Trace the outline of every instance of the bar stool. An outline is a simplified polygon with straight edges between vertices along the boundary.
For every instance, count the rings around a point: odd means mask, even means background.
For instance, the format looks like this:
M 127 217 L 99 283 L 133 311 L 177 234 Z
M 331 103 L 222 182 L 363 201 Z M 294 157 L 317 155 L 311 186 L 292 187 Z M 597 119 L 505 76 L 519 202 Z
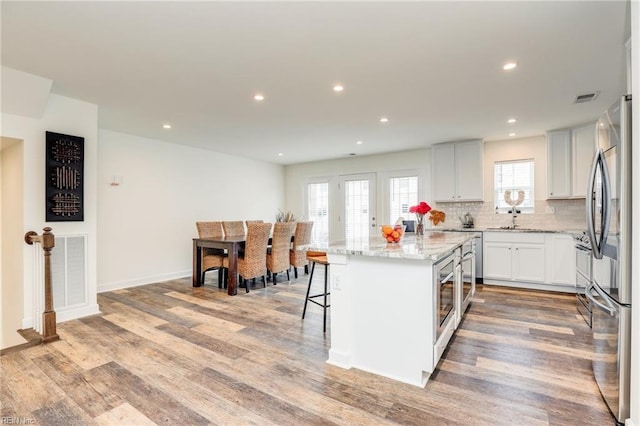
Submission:
M 327 302 L 327 298 L 330 294 L 328 287 L 328 269 L 329 263 L 325 252 L 319 252 L 307 251 L 307 260 L 312 263 L 308 287 L 306 295 L 302 317 L 304 320 L 308 301 L 323 307 L 323 332 L 326 332 L 326 320 L 327 310 L 330 306 Z M 323 264 L 325 268 L 324 287 L 324 291 L 325 292 L 310 296 L 310 292 L 316 263 Z M 323 304 L 313 299 L 318 297 L 323 297 Z

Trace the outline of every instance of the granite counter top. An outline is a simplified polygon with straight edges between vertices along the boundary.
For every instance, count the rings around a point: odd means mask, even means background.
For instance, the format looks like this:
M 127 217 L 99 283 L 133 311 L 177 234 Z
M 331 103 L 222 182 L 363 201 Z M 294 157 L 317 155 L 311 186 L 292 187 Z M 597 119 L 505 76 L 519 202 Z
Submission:
M 584 230 L 570 229 L 547 229 L 537 228 L 517 227 L 513 229 L 505 227 L 479 227 L 475 228 L 443 228 L 442 231 L 453 232 L 513 232 L 536 233 L 556 233 L 573 234 L 580 233 Z
M 394 244 L 385 242 L 380 236 L 362 239 L 350 239 L 323 246 L 311 243 L 310 250 L 324 251 L 330 254 L 336 254 L 404 259 L 417 260 L 429 260 L 434 261 L 449 253 L 462 244 L 474 238 L 473 232 L 433 232 L 428 232 L 422 237 L 418 237 L 412 234 L 406 234 L 400 243 Z

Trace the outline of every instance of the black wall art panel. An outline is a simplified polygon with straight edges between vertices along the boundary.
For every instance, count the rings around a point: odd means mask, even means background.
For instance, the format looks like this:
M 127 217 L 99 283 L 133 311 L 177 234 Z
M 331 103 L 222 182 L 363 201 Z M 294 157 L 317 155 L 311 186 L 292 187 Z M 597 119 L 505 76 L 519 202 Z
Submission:
M 46 131 L 46 222 L 75 221 L 83 221 L 84 155 L 84 138 Z

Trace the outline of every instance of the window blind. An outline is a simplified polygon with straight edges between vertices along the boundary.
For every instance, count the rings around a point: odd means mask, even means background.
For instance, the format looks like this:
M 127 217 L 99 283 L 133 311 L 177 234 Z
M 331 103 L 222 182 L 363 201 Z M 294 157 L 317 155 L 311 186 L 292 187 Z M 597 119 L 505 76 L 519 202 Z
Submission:
M 496 162 L 494 166 L 494 196 L 496 211 L 502 213 L 508 213 L 512 207 L 506 200 L 505 193 L 511 190 L 511 199 L 515 201 L 518 197 L 519 191 L 524 191 L 524 198 L 523 203 L 515 207 L 522 213 L 534 213 L 534 163 L 533 159 L 512 161 Z

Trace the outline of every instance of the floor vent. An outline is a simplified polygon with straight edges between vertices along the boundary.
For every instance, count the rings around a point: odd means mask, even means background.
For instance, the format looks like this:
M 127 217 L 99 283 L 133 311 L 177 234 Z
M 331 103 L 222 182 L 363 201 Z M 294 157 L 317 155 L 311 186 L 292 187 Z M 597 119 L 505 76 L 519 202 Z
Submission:
M 595 92 L 586 94 L 578 95 L 574 98 L 574 103 L 583 103 L 592 101 L 598 96 L 599 92 Z

